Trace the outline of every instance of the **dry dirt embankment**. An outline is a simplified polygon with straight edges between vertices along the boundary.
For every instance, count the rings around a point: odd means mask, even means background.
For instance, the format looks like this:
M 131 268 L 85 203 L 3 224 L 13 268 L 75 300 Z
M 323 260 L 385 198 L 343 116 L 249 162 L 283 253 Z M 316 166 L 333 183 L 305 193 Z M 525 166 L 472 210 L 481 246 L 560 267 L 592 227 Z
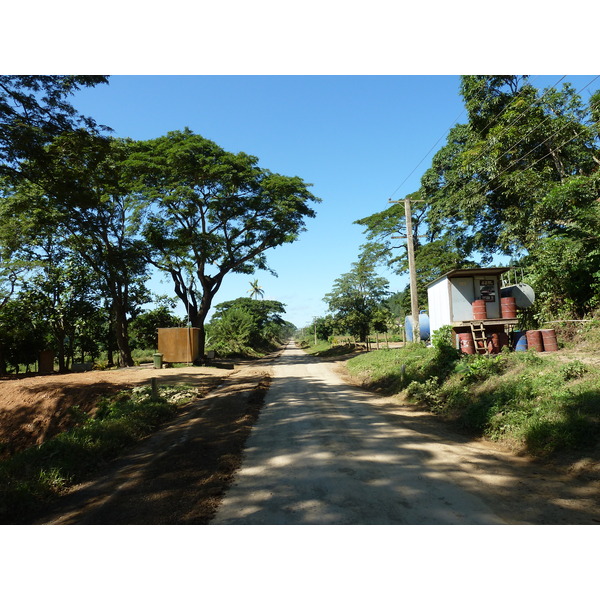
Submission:
M 74 425 L 77 419 L 73 412 L 74 407 L 87 413 L 93 413 L 99 399 L 116 393 L 125 388 L 150 385 L 152 378 L 158 378 L 160 385 L 189 384 L 199 387 L 201 393 L 206 393 L 220 384 L 223 380 L 231 375 L 232 371 L 208 367 L 188 367 L 158 370 L 146 367 L 134 367 L 124 369 L 25 377 L 16 379 L 4 378 L 0 380 L 0 457 L 39 444 Z
M 240 362 L 233 370 L 210 367 L 189 367 L 158 370 L 143 367 L 110 371 L 66 374 L 0 381 L 0 429 L 3 437 L 5 454 L 37 444 L 73 426 L 72 408 L 93 412 L 99 398 L 127 388 L 149 385 L 152 378 L 157 378 L 159 386 L 188 384 L 200 391 L 196 400 L 180 408 L 176 418 L 123 456 L 92 476 L 89 481 L 71 488 L 53 506 L 44 508 L 26 522 L 49 523 L 206 523 L 211 517 L 233 473 L 239 466 L 245 440 L 258 416 L 270 379 L 269 363 L 273 356 L 262 360 Z

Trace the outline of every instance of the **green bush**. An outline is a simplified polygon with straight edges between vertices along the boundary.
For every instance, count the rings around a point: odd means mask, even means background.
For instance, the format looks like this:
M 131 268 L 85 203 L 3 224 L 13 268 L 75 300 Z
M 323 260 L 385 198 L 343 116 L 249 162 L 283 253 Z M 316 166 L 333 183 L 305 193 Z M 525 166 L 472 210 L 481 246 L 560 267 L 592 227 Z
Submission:
M 160 397 L 154 400 L 150 386 L 146 386 L 117 394 L 100 402 L 93 417 L 75 409 L 80 423 L 71 430 L 62 433 L 36 447 L 28 449 L 0 462 L 0 523 L 18 522 L 59 493 L 67 486 L 81 481 L 110 460 L 120 455 L 122 451 L 153 431 L 176 414 L 178 404 L 188 402 L 196 393 L 187 386 L 176 386 L 160 389 Z
M 562 378 L 566 381 L 579 378 L 589 371 L 583 363 L 578 360 L 575 360 L 561 367 L 560 371 Z

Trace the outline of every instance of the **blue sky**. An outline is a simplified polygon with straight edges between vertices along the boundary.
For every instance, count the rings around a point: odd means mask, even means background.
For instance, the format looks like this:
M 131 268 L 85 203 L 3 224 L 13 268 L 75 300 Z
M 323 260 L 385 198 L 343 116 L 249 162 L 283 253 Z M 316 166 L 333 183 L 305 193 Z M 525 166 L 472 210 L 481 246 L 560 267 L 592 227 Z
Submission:
M 353 221 L 388 208 L 388 198 L 398 199 L 418 188 L 421 175 L 428 167 L 436 150 L 444 144 L 446 133 L 453 124 L 466 119 L 459 91 L 460 77 L 452 75 L 348 76 L 203 76 L 197 75 L 134 76 L 112 75 L 109 84 L 78 92 L 73 102 L 81 112 L 114 129 L 114 136 L 149 139 L 187 127 L 234 153 L 242 151 L 258 157 L 262 167 L 288 176 L 298 176 L 312 185 L 311 192 L 322 199 L 315 219 L 307 220 L 307 229 L 296 242 L 268 251 L 269 266 L 278 273 L 277 279 L 264 271 L 256 274 L 266 298 L 286 304 L 286 318 L 301 328 L 328 310 L 322 299 L 339 276 L 349 271 L 365 240 L 362 228 Z M 253 276 L 228 274 L 213 304 L 247 295 Z M 174 295 L 169 281 L 154 277 L 152 286 L 156 292 Z M 408 280 L 386 272 L 392 292 L 403 289 Z M 561 76 L 532 77 L 532 84 L 542 87 L 555 83 Z M 579 90 L 590 81 L 592 75 L 566 78 Z

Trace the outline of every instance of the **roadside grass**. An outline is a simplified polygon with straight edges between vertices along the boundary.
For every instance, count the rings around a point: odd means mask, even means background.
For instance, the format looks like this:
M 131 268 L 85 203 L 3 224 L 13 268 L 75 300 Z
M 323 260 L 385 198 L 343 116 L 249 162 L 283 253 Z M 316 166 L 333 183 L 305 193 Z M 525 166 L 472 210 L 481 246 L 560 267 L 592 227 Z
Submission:
M 303 348 L 306 353 L 314 356 L 323 357 L 329 357 L 346 355 L 355 352 L 356 349 L 354 344 L 350 343 L 336 344 L 332 344 L 327 341 L 320 340 L 316 345 L 314 344 Z
M 367 388 L 388 395 L 397 395 L 400 400 L 420 405 L 443 418 L 453 422 L 472 435 L 503 442 L 514 450 L 537 456 L 549 456 L 561 451 L 582 450 L 595 446 L 600 438 L 600 368 L 574 360 L 558 360 L 554 353 L 518 352 L 504 352 L 494 356 L 462 355 L 444 344 L 427 348 L 418 343 L 396 350 L 380 350 L 352 358 L 347 364 L 348 371 Z
M 138 387 L 101 400 L 93 417 L 75 407 L 73 411 L 78 421 L 78 425 L 38 446 L 28 449 L 0 462 L 0 523 L 17 523 L 61 494 L 68 487 L 84 480 L 135 443 L 175 416 L 178 406 L 192 401 L 198 394 L 192 386 L 160 387 L 158 396 L 153 398 L 151 386 Z

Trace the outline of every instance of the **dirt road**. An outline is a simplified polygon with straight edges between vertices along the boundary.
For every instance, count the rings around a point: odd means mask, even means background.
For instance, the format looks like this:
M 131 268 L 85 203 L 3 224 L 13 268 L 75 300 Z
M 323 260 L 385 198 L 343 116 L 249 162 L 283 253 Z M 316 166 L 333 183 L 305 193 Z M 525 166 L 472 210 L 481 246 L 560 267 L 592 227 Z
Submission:
M 254 362 L 221 379 L 221 386 L 186 408 L 178 418 L 92 481 L 75 488 L 35 522 L 53 524 L 593 524 L 600 523 L 600 481 L 499 451 L 496 446 L 462 437 L 430 414 L 365 391 L 345 381 L 343 363 L 325 363 L 289 345 L 281 355 Z M 206 385 L 204 373 L 184 374 L 191 382 Z
M 485 444 L 475 443 L 450 432 L 426 414 L 391 406 L 386 401 L 348 385 L 328 365 L 306 355 L 299 349 L 288 347 L 275 366 L 270 390 L 260 418 L 248 439 L 243 463 L 212 524 L 492 524 L 515 523 L 595 523 L 599 517 L 597 504 L 598 482 L 571 484 L 550 470 L 546 471 L 528 461 L 504 454 Z

